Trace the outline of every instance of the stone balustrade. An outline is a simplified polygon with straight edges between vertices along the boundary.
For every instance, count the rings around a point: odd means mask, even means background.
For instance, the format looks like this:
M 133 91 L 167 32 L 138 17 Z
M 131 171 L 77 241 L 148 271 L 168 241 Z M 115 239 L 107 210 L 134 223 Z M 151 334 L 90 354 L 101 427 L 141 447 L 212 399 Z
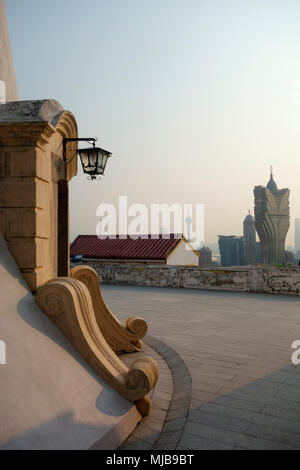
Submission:
M 95 269 L 99 276 L 100 282 L 106 284 L 162 287 L 204 289 L 238 291 L 260 293 L 279 294 L 300 295 L 300 267 L 285 267 L 281 268 L 265 266 L 258 266 L 218 267 L 213 266 L 207 267 L 163 266 L 115 265 L 94 261 L 89 261 L 85 260 L 84 263 Z

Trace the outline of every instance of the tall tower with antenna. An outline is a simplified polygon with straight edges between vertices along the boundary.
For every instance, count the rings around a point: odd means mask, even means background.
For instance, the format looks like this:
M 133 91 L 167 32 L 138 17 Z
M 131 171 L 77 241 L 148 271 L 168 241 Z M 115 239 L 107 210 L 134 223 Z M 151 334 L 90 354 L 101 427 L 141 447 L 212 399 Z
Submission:
M 190 241 L 191 241 L 191 231 L 192 223 L 192 219 L 190 215 L 190 213 L 188 210 L 188 214 L 186 218 L 185 217 L 185 222 L 187 229 L 187 240 Z
M 288 188 L 278 189 L 273 177 L 273 169 L 271 165 L 270 179 L 266 187 L 258 186 L 254 187 L 255 209 L 255 227 L 259 237 L 261 246 L 262 263 L 271 265 L 284 262 L 285 240 L 290 224 L 289 196 L 290 192 Z

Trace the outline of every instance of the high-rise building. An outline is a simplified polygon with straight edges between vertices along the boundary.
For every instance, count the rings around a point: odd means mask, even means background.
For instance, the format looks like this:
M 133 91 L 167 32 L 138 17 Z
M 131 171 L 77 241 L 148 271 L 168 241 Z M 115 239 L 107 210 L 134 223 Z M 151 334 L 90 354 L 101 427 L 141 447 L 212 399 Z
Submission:
M 256 263 L 256 233 L 254 224 L 254 220 L 249 210 L 248 214 L 244 220 L 243 224 L 244 244 L 244 263 L 247 265 L 251 265 Z
M 295 219 L 295 251 L 300 251 L 300 219 L 298 218 L 299 219 Z
M 256 264 L 260 264 L 262 263 L 261 256 L 261 246 L 260 242 L 257 241 L 256 244 Z
M 210 248 L 206 247 L 203 246 L 202 248 L 198 250 L 200 256 L 199 257 L 199 266 L 204 265 L 211 265 L 212 263 L 212 252 Z
M 290 192 L 287 188 L 279 190 L 275 182 L 271 171 L 270 179 L 266 187 L 258 186 L 254 187 L 255 209 L 255 227 L 261 243 L 261 251 L 262 263 L 271 265 L 284 262 L 285 242 L 290 223 L 289 202 L 289 196 Z
M 232 235 L 228 236 L 219 235 L 219 240 L 218 240 L 221 259 L 221 266 L 231 266 L 244 265 L 244 238 Z
M 288 250 L 285 250 L 284 259 L 284 263 L 287 264 L 294 264 L 295 262 L 295 256 L 293 252 Z

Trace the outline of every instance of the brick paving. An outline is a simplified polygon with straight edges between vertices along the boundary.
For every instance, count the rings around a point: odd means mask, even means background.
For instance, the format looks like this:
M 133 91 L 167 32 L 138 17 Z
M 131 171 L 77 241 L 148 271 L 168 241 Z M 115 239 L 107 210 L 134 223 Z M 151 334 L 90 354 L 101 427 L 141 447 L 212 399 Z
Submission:
M 292 342 L 300 338 L 300 299 L 296 297 L 241 293 L 202 291 L 179 289 L 132 287 L 126 286 L 102 286 L 103 295 L 108 305 L 122 322 L 131 314 L 139 314 L 148 322 L 151 336 L 165 343 L 165 360 L 168 360 L 168 347 L 176 351 L 188 367 L 192 378 L 191 402 L 185 419 L 182 413 L 186 397 L 186 374 L 179 375 L 185 368 L 170 352 L 169 358 L 175 362 L 173 370 L 181 381 L 173 394 L 170 408 L 160 434 L 151 439 L 151 445 L 161 449 L 176 449 L 183 450 L 212 449 L 300 449 L 300 366 L 291 364 Z M 141 436 L 141 442 L 146 443 L 147 438 Z M 159 399 L 164 400 L 162 391 Z

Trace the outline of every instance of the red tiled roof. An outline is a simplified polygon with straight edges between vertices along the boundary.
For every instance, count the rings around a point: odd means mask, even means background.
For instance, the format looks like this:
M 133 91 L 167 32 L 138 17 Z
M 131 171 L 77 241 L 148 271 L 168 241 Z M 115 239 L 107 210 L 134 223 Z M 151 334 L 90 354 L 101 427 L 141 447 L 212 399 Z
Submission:
M 150 234 L 145 238 L 137 237 L 133 239 L 128 236 L 122 239 L 118 234 L 114 240 L 109 238 L 101 239 L 94 235 L 80 235 L 71 243 L 71 256 L 78 255 L 83 255 L 84 258 L 103 259 L 113 259 L 154 260 L 165 260 L 182 239 L 182 235 L 170 234 L 168 239 L 164 238 L 160 235 L 154 235 L 152 239 Z

